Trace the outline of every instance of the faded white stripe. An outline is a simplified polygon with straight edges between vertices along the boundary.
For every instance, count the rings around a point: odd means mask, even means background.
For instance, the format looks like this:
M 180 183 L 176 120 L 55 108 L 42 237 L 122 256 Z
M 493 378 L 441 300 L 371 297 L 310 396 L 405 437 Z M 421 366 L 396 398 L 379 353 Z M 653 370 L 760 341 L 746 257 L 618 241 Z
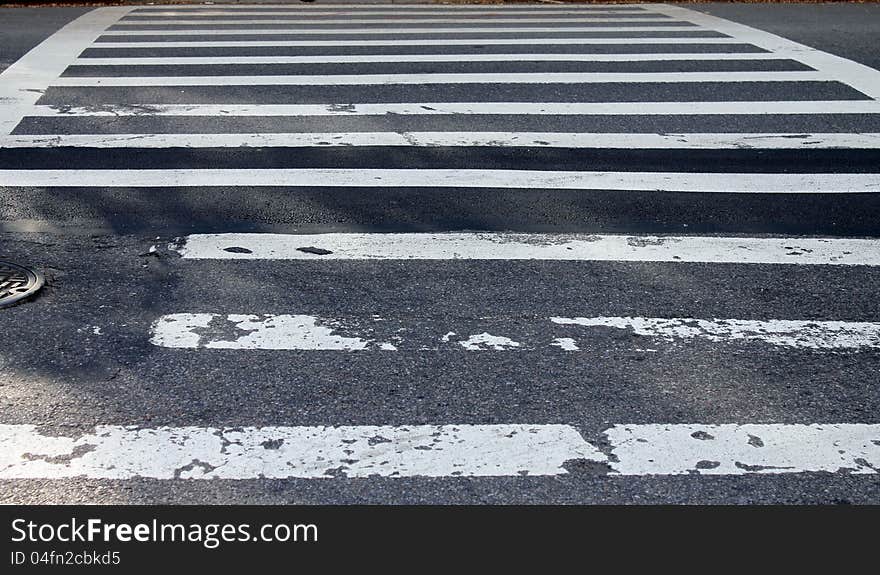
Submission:
M 510 337 L 498 332 L 500 328 L 469 334 L 458 326 L 445 324 L 432 326 L 424 318 L 419 329 L 401 322 L 374 317 L 353 319 L 325 318 L 308 315 L 178 313 L 161 316 L 151 327 L 151 343 L 159 347 L 197 349 L 344 351 L 431 351 L 462 348 L 469 351 L 540 350 L 559 345 L 560 338 L 587 345 L 598 327 L 626 330 L 638 335 L 673 342 L 680 340 L 702 339 L 716 343 L 757 342 L 780 347 L 819 350 L 859 350 L 880 348 L 880 322 L 868 322 L 793 320 L 765 320 L 623 317 L 553 317 L 540 321 L 533 327 L 539 334 L 551 325 L 560 326 L 551 336 Z
M 826 350 L 859 349 L 880 349 L 880 323 L 874 322 L 823 321 L 801 320 L 761 320 L 629 317 L 551 317 L 551 321 L 557 325 L 595 328 L 606 327 L 627 330 L 637 335 L 658 338 L 668 341 L 695 339 L 703 339 L 714 342 L 755 341 L 783 347 Z
M 603 102 L 591 103 L 517 102 L 457 102 L 330 104 L 161 104 L 138 105 L 108 104 L 92 107 L 36 106 L 27 114 L 31 116 L 93 116 L 106 117 L 151 115 L 174 116 L 337 116 L 398 114 L 415 115 L 471 114 L 494 115 L 686 115 L 771 114 L 861 114 L 880 113 L 880 102 L 872 100 L 830 100 L 822 101 L 664 102 Z
M 0 138 L 0 148 L 73 146 L 80 147 L 119 148 L 216 147 L 408 146 L 457 146 L 512 147 L 517 146 L 595 149 L 621 148 L 628 149 L 813 149 L 842 148 L 871 149 L 880 148 L 880 134 L 876 133 L 694 133 L 667 134 L 523 132 L 338 132 L 325 133 L 301 132 L 297 133 L 241 133 L 205 134 L 187 133 L 151 134 L 80 134 L 14 135 Z
M 241 349 L 306 350 L 322 350 L 351 351 L 371 349 L 388 349 L 372 340 L 359 337 L 345 336 L 334 332 L 341 326 L 341 322 L 307 315 L 272 315 L 232 314 L 224 316 L 205 313 L 180 313 L 163 316 L 152 325 L 151 343 L 157 346 L 176 348 Z M 211 335 L 202 335 L 213 323 L 215 327 Z M 224 327 L 231 339 L 220 337 Z
M 542 424 L 297 427 L 177 427 L 97 426 L 93 432 L 64 437 L 40 432 L 34 425 L 0 425 L 0 479 L 59 479 L 75 477 L 118 480 L 138 478 L 171 479 L 272 479 L 291 478 L 448 477 L 549 476 L 566 475 L 565 462 L 584 461 L 605 464 L 610 475 L 631 476 L 670 475 L 734 475 L 824 472 L 854 474 L 876 474 L 880 465 L 880 424 L 822 423 L 818 424 L 625 424 L 613 426 L 602 434 L 612 456 L 607 457 L 570 425 Z
M 615 460 L 611 465 L 615 472 L 625 475 L 741 475 L 749 473 L 770 474 L 814 472 L 843 472 L 855 474 L 875 474 L 880 468 L 880 424 L 747 424 L 743 425 L 731 424 L 640 424 L 636 425 L 617 425 L 605 432 Z
M 171 246 L 185 259 L 205 259 L 360 260 L 442 260 L 447 259 L 612 261 L 681 262 L 754 264 L 849 265 L 880 266 L 880 240 L 847 238 L 775 238 L 696 236 L 625 236 L 621 235 L 488 233 L 356 233 L 288 234 L 254 233 L 199 234 L 185 236 L 180 245 Z M 330 253 L 318 255 L 300 249 L 315 247 Z
M 533 84 L 563 83 L 568 84 L 622 83 L 688 83 L 711 82 L 791 82 L 828 81 L 834 78 L 820 72 L 800 71 L 781 72 L 673 72 L 651 73 L 497 73 L 409 74 L 298 75 L 226 76 L 70 77 L 61 77 L 52 82 L 52 86 L 63 87 L 118 86 L 136 87 L 155 86 L 301 85 L 312 86 L 365 85 L 462 84 L 524 83 Z
M 238 427 L 234 428 L 182 427 L 141 428 L 126 426 L 97 426 L 93 432 L 70 437 L 42 434 L 32 425 L 0 425 L 0 479 L 38 478 L 55 479 L 74 477 L 110 479 L 152 478 L 159 479 L 351 478 L 382 477 L 478 477 L 482 476 L 559 475 L 567 473 L 562 464 L 570 460 L 606 461 L 606 457 L 569 425 L 501 425 L 451 425 L 300 427 Z
M 589 172 L 521 170 L 423 169 L 191 169 L 98 170 L 72 169 L 68 170 L 0 170 L 0 186 L 41 187 L 130 187 L 263 186 L 358 187 L 366 188 L 387 187 L 549 189 L 626 191 L 740 193 L 872 193 L 880 191 L 880 174 L 789 174 L 721 173 L 633 172 Z

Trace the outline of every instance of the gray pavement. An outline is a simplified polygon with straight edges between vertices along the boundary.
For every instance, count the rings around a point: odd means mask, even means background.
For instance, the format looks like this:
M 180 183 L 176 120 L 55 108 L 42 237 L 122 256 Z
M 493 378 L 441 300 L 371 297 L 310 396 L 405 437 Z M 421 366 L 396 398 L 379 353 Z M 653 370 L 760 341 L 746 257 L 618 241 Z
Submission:
M 322 30 L 369 26 L 326 24 L 302 46 L 297 32 L 213 36 L 222 27 L 241 29 L 241 16 L 185 38 L 202 46 L 166 46 L 179 40 L 175 23 L 151 27 L 174 35 L 139 35 L 158 7 L 134 11 L 106 32 L 91 31 L 15 119 L 0 145 L 0 258 L 42 270 L 48 282 L 38 297 L 0 312 L 0 440 L 18 450 L 14 433 L 31 426 L 47 437 L 78 437 L 102 426 L 225 428 L 530 424 L 570 426 L 609 458 L 607 465 L 573 459 L 546 476 L 395 476 L 264 479 L 259 472 L 236 479 L 155 479 L 146 472 L 108 480 L 92 466 L 79 477 L 63 476 L 89 453 L 0 456 L 0 503 L 612 503 L 880 503 L 877 475 L 880 417 L 878 336 L 833 349 L 811 347 L 809 325 L 786 345 L 761 332 L 751 339 L 639 335 L 632 330 L 594 327 L 577 336 L 577 352 L 556 344 L 538 349 L 472 349 L 440 339 L 450 332 L 549 342 L 563 335 L 550 317 L 724 318 L 755 321 L 845 322 L 853 331 L 879 325 L 880 266 L 658 261 L 557 261 L 526 256 L 529 245 L 578 239 L 570 234 L 623 234 L 633 247 L 664 244 L 656 236 L 779 239 L 792 254 L 804 238 L 873 240 L 880 235 L 880 167 L 875 86 L 880 72 L 814 58 L 779 41 L 776 54 L 756 45 L 773 37 L 733 34 L 695 16 L 698 38 L 617 32 L 623 39 L 563 30 L 578 23 L 522 25 L 559 27 L 554 32 L 334 34 Z M 509 232 L 523 259 L 255 259 L 227 260 L 186 258 L 176 251 L 189 234 L 246 232 L 275 234 L 481 232 Z M 776 468 L 737 462 L 736 473 L 709 475 L 704 460 L 682 474 L 619 474 L 625 457 L 605 431 L 623 425 L 782 425 Z M 160 317 L 181 314 L 295 314 L 340 320 L 323 324 L 340 337 L 359 335 L 357 327 L 378 322 L 373 338 L 390 342 L 403 329 L 416 342 L 397 351 L 322 349 L 287 336 L 286 349 L 269 349 L 271 337 L 238 349 L 210 349 L 208 327 L 193 346 L 168 347 L 154 338 Z M 874 40 L 880 31 L 880 5 L 687 5 L 687 9 L 737 22 L 879 69 Z M 9 65 L 87 9 L 4 9 L 0 66 Z M 858 466 L 817 470 L 824 444 L 808 445 L 802 426 L 866 425 Z M 437 185 L 338 185 L 325 182 L 341 169 L 359 171 L 367 181 L 384 169 L 436 174 Z M 206 179 L 205 171 L 220 168 L 235 174 L 305 170 L 308 184 L 248 186 Z M 443 170 L 499 178 L 518 171 L 559 173 L 546 187 L 517 188 L 515 180 L 445 187 Z M 564 186 L 565 176 L 587 172 L 642 178 L 636 188 Z M 617 145 L 547 145 L 529 134 L 620 138 Z M 420 83 L 323 81 L 332 75 L 424 75 Z M 477 54 L 566 55 L 570 60 L 456 60 Z M 639 74 L 710 73 L 702 81 L 633 82 Z M 663 181 L 685 174 L 721 188 L 681 192 Z M 81 169 L 118 175 L 109 186 L 71 184 Z M 549 113 L 540 106 L 630 105 L 628 109 Z M 267 136 L 322 135 L 311 146 L 270 143 Z M 800 179 L 791 193 L 768 193 L 777 176 Z M 156 170 L 156 182 L 146 186 L 125 178 L 142 169 Z M 572 6 L 543 6 L 541 18 L 562 18 Z M 484 74 L 483 81 L 437 81 L 438 75 Z M 52 173 L 62 174 L 55 186 L 23 183 Z M 237 58 L 301 58 L 311 61 L 222 62 Z M 650 59 L 650 54 L 698 54 L 704 59 Z M 868 261 L 880 248 L 869 240 L 856 255 Z M 676 106 L 667 115 L 639 108 L 647 103 Z M 478 39 L 531 38 L 528 43 L 478 43 Z M 537 80 L 545 74 L 578 74 L 579 79 Z M 171 63 L 131 64 L 136 58 L 176 59 Z M 754 72 L 767 76 L 734 81 L 725 75 Z M 677 443 L 668 443 L 657 459 L 674 458 Z M 217 62 L 179 63 L 180 58 L 218 57 Z M 602 83 L 592 77 L 602 73 L 627 75 Z M 464 109 L 473 103 L 495 107 L 482 113 Z M 773 75 L 823 73 L 807 80 Z M 49 462 L 49 471 L 27 467 L 35 460 Z M 350 145 L 329 145 L 333 137 L 353 138 Z M 284 83 L 307 75 L 315 82 Z M 108 39 L 118 30 L 138 33 Z

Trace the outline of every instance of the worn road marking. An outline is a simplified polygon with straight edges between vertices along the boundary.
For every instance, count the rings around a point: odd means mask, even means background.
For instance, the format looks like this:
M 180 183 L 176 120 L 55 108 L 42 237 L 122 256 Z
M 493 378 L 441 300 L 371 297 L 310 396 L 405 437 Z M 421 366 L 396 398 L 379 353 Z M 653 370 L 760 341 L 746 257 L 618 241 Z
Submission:
M 600 465 L 594 472 L 625 476 L 678 475 L 739 475 L 824 472 L 854 474 L 877 474 L 880 467 L 880 424 L 618 424 L 603 432 L 610 458 L 588 441 L 570 424 L 498 424 L 494 425 L 452 425 L 300 427 L 144 427 L 109 425 L 95 427 L 94 431 L 66 437 L 41 432 L 34 425 L 0 425 L 0 479 L 59 479 L 77 477 L 118 480 L 149 478 L 166 480 L 307 478 L 311 479 L 352 478 L 548 476 L 565 475 L 567 462 L 583 461 Z
M 389 349 L 368 339 L 335 333 L 341 326 L 340 322 L 306 315 L 273 315 L 265 316 L 238 314 L 223 316 L 206 313 L 181 313 L 162 316 L 153 326 L 151 341 L 156 346 L 179 348 L 246 349 L 262 349 L 335 350 L 352 351 L 370 349 Z
M 824 72 L 796 71 L 775 71 L 771 72 L 682 72 L 638 73 L 585 73 L 565 72 L 531 73 L 481 73 L 425 74 L 388 74 L 236 76 L 102 77 L 61 77 L 51 82 L 54 87 L 98 87 L 102 86 L 125 87 L 170 86 L 239 86 L 296 85 L 311 86 L 461 84 L 504 84 L 517 83 L 540 84 L 559 83 L 576 84 L 611 83 L 689 83 L 712 82 L 788 82 L 831 81 L 835 79 Z
M 758 320 L 724 319 L 622 317 L 552 317 L 551 321 L 556 325 L 588 327 L 607 327 L 626 330 L 638 335 L 658 338 L 669 341 L 681 339 L 704 339 L 714 342 L 727 342 L 744 340 L 764 342 L 776 346 L 813 349 L 880 349 L 880 323 L 874 322 L 822 321 L 798 320 Z
M 626 149 L 827 149 L 831 148 L 880 149 L 880 133 L 730 133 L 683 133 L 671 134 L 523 132 L 348 132 L 334 133 L 302 132 L 298 133 L 251 133 L 79 134 L 31 134 L 0 137 L 0 148 L 73 146 L 78 147 L 119 148 L 214 147 L 334 147 L 340 146 L 503 147 L 553 147 L 587 149 L 621 148 Z
M 817 101 L 667 102 L 573 102 L 461 102 L 318 104 L 107 104 L 86 107 L 38 105 L 28 112 L 28 116 L 51 117 L 86 116 L 105 117 L 155 115 L 162 116 L 260 116 L 348 116 L 397 114 L 402 115 L 635 115 L 756 115 L 785 114 L 789 115 L 808 114 L 880 114 L 880 102 L 871 100 L 821 100 Z
M 691 236 L 643 236 L 491 232 L 479 233 L 346 233 L 300 234 L 244 233 L 197 234 L 187 236 L 171 247 L 186 259 L 276 259 L 309 260 L 323 259 L 434 260 L 438 259 L 616 261 L 829 265 L 880 265 L 880 239 L 830 238 L 778 238 Z M 318 247 L 323 251 L 318 254 L 301 248 Z
M 741 475 L 749 473 L 768 474 L 814 472 L 840 472 L 856 474 L 874 474 L 880 472 L 880 424 L 817 424 L 809 425 L 787 424 L 724 424 L 720 425 L 700 424 L 642 424 L 638 425 L 617 425 L 606 431 L 605 435 L 612 446 L 611 454 L 616 461 L 610 466 L 621 475 Z
M 73 437 L 61 437 L 42 434 L 33 425 L 0 425 L 0 479 L 89 477 L 107 479 L 153 478 L 160 479 L 352 478 L 381 477 L 478 477 L 482 476 L 559 475 L 567 473 L 562 464 L 573 459 L 604 462 L 607 458 L 569 425 L 508 425 L 449 425 L 305 427 L 239 427 L 235 428 L 179 427 L 142 428 L 122 426 L 97 426 L 93 432 Z
M 534 170 L 418 169 L 268 169 L 188 169 L 98 170 L 82 169 L 60 170 L 0 170 L 0 186 L 41 187 L 137 187 L 280 186 L 388 188 L 405 187 L 483 189 L 490 188 L 677 192 L 799 194 L 826 193 L 880 193 L 880 174 L 698 173 L 658 172 L 593 172 Z
M 716 343 L 753 342 L 798 349 L 853 351 L 880 348 L 880 322 L 821 321 L 624 317 L 552 317 L 527 323 L 531 334 L 525 337 L 500 333 L 504 326 L 497 319 L 476 321 L 468 330 L 446 323 L 411 326 L 402 321 L 378 317 L 360 318 L 325 318 L 308 315 L 177 313 L 162 316 L 152 325 L 150 342 L 159 347 L 194 349 L 350 351 L 432 351 L 462 348 L 469 351 L 530 351 L 559 347 L 566 351 L 578 351 L 580 345 L 588 345 L 596 329 L 611 328 L 670 342 L 693 339 L 702 339 Z M 507 330 L 522 331 L 522 325 L 507 325 Z

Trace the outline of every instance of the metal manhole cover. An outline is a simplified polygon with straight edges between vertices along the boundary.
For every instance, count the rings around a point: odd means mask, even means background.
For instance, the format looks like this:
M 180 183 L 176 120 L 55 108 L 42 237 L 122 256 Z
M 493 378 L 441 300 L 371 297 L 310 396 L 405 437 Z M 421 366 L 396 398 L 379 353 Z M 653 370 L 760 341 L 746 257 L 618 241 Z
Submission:
M 37 292 L 44 285 L 44 279 L 42 275 L 26 268 L 12 263 L 0 261 L 0 308 L 12 305 L 17 302 Z

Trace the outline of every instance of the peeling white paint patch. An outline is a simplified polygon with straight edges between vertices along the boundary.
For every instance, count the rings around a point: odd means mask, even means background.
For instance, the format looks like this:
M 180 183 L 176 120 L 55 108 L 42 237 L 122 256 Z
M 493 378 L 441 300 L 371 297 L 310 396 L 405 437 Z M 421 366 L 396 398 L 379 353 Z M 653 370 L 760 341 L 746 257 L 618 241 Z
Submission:
M 559 475 L 567 473 L 562 464 L 573 459 L 606 462 L 606 456 L 584 440 L 572 426 L 507 424 L 503 425 L 451 425 L 308 427 L 246 427 L 240 428 L 172 427 L 146 428 L 101 425 L 93 432 L 75 437 L 56 437 L 42 434 L 33 425 L 0 425 L 0 479 L 84 477 L 106 479 L 154 478 L 159 479 L 351 478 L 378 477 L 476 477 L 480 476 Z
M 880 265 L 880 239 L 824 238 L 773 238 L 694 236 L 643 236 L 524 233 L 337 233 L 315 234 L 228 233 L 191 235 L 168 247 L 186 259 L 263 259 L 296 260 L 338 259 L 421 260 L 473 259 L 482 260 L 528 260 L 710 263 L 832 265 Z M 314 254 L 301 248 L 318 247 L 329 253 Z
M 871 322 L 820 321 L 798 320 L 765 320 L 669 318 L 621 317 L 551 317 L 554 324 L 590 327 L 606 327 L 629 330 L 638 335 L 660 338 L 669 341 L 698 338 L 716 342 L 747 340 L 760 341 L 778 346 L 797 348 L 824 349 L 880 348 L 880 323 Z
M 338 350 L 351 351 L 372 348 L 385 349 L 396 349 L 393 345 L 355 337 L 344 336 L 335 333 L 336 326 L 333 321 L 307 315 L 255 315 L 233 314 L 224 316 L 204 313 L 181 313 L 163 316 L 153 324 L 151 342 L 157 346 L 179 348 L 248 349 L 299 350 Z M 211 329 L 211 324 L 219 324 L 216 332 Z
M 555 338 L 550 345 L 558 347 L 566 351 L 580 351 L 574 339 L 572 338 Z
M 457 343 L 468 350 L 484 350 L 488 349 L 495 350 L 503 350 L 517 348 L 521 346 L 521 344 L 509 338 L 502 336 L 496 336 L 485 332 L 480 334 L 472 335 L 466 340 Z
M 89 332 L 89 333 L 100 336 L 105 334 L 100 326 L 87 326 L 83 328 L 77 328 L 77 333 Z
M 157 346 L 175 348 L 199 348 L 201 337 L 195 329 L 202 328 L 207 328 L 216 314 L 198 313 L 178 313 L 163 316 L 153 324 L 151 329 L 152 335 L 150 342 Z
M 751 473 L 769 474 L 815 472 L 844 472 L 858 474 L 878 473 L 880 469 L 880 425 L 874 424 L 724 424 L 720 425 L 696 424 L 641 424 L 637 425 L 616 425 L 604 433 L 612 446 L 612 469 L 623 475 L 679 475 L 683 474 L 740 475 Z

